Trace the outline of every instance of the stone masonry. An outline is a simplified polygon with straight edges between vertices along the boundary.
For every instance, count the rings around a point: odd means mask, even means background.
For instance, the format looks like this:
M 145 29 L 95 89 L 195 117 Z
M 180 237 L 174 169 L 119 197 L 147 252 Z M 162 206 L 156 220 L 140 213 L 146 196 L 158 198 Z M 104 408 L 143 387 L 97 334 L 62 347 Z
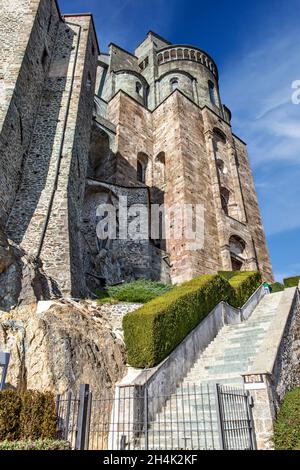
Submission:
M 213 59 L 198 47 L 172 44 L 151 31 L 133 54 L 114 44 L 110 44 L 108 54 L 100 53 L 92 16 L 88 14 L 62 16 L 55 0 L 18 0 L 12 3 L 0 0 L 1 13 L 0 24 L 1 52 L 0 75 L 0 224 L 9 240 L 42 265 L 46 275 L 53 279 L 61 296 L 85 297 L 105 283 L 117 283 L 141 277 L 179 283 L 205 273 L 215 273 L 219 270 L 260 270 L 265 280 L 273 280 L 271 266 L 245 143 L 232 132 L 230 110 L 222 103 L 219 87 L 219 72 Z M 145 240 L 111 240 L 106 243 L 97 240 L 96 229 L 99 220 L 96 211 L 100 203 L 111 203 L 118 210 L 120 198 L 127 196 L 129 209 L 134 203 L 148 207 L 150 215 L 152 204 L 202 206 L 203 233 L 196 234 L 204 239 L 202 248 L 194 249 L 187 238 L 185 224 L 180 239 L 150 233 Z M 171 221 L 171 230 L 176 224 L 176 214 Z

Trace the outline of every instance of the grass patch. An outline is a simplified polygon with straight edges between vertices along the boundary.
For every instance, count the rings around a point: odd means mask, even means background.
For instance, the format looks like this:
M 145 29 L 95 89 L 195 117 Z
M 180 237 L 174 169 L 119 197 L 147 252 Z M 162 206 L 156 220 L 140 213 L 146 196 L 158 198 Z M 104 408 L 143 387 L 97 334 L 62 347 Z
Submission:
M 98 299 L 99 303 L 107 303 L 105 302 L 114 303 L 122 302 L 129 303 L 146 303 L 172 290 L 175 287 L 171 285 L 162 284 L 164 283 L 143 279 L 141 279 L 130 283 L 126 283 L 116 286 L 110 286 L 106 288 L 106 290 L 99 293 L 99 298 Z
M 300 388 L 295 388 L 294 390 L 286 394 L 277 417 L 274 432 L 274 442 L 276 450 L 300 450 Z

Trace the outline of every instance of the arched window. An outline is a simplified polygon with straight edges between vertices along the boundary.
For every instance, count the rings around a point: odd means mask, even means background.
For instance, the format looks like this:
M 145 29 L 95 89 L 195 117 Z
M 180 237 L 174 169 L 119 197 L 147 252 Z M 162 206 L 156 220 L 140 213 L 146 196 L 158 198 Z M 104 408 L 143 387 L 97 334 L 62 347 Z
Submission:
M 209 81 L 208 83 L 209 91 L 210 100 L 213 105 L 216 105 L 215 90 L 215 86 L 213 82 Z
M 148 163 L 148 159 L 147 155 L 141 152 L 141 153 L 138 154 L 137 163 L 137 180 L 142 183 L 145 184 L 146 184 L 147 169 Z
M 246 242 L 240 237 L 236 235 L 230 237 L 229 244 L 230 253 L 232 266 L 233 271 L 238 271 L 242 270 L 246 259 Z
M 138 161 L 137 164 L 137 180 L 140 182 L 145 183 L 145 175 L 144 168 L 141 162 Z
M 142 84 L 140 82 L 136 82 L 136 93 L 140 96 L 142 96 L 142 92 L 143 88 Z
M 229 205 L 230 193 L 228 189 L 224 187 L 222 187 L 220 191 L 221 197 L 222 208 L 226 215 L 229 215 Z
M 173 91 L 177 89 L 179 85 L 179 79 L 176 77 L 175 77 L 170 80 L 171 90 Z

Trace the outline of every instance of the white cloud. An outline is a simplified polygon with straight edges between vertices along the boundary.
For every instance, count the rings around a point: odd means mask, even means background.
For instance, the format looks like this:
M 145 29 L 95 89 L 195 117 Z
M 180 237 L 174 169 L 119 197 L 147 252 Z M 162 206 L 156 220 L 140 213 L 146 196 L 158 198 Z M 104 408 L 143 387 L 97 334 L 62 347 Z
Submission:
M 248 149 L 263 214 L 266 231 L 269 235 L 300 227 L 300 213 L 299 209 L 300 191 L 300 106 L 292 103 L 292 83 L 300 77 L 299 46 L 299 31 L 292 30 L 283 35 L 281 30 L 275 34 L 266 32 L 263 40 L 240 45 L 239 49 L 244 51 L 243 56 L 235 56 L 227 65 L 221 76 L 221 93 L 224 101 L 231 109 L 233 113 L 233 127 L 235 132 L 248 143 Z

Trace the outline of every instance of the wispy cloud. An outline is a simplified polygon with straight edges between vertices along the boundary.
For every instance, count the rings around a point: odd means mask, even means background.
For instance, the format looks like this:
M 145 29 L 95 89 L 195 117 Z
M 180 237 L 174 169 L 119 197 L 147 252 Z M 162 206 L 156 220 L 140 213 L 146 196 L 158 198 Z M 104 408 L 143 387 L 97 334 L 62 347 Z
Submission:
M 221 78 L 223 96 L 233 111 L 233 125 L 236 132 L 248 142 L 248 149 L 262 208 L 266 230 L 269 235 L 300 227 L 300 212 L 298 206 L 300 195 L 300 107 L 292 103 L 292 84 L 294 80 L 300 79 L 300 68 L 299 55 L 300 39 L 299 30 L 291 30 L 282 35 L 282 30 L 277 33 L 265 31 L 265 36 L 258 41 L 242 45 L 238 53 L 227 65 Z

